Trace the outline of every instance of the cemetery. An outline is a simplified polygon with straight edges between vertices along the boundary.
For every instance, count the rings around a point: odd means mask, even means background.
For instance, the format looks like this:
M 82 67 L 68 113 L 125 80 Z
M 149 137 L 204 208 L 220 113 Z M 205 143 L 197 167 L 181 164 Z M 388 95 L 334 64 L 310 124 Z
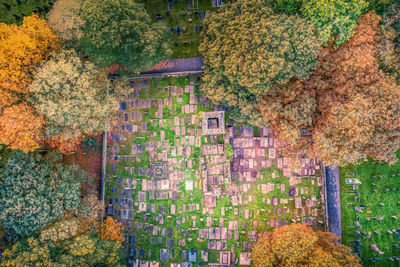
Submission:
M 200 33 L 202 29 L 202 22 L 206 16 L 211 14 L 211 12 L 215 12 L 222 3 L 222 0 L 145 0 L 143 3 L 149 15 L 157 22 L 162 22 L 166 23 L 170 31 L 171 41 L 171 48 L 173 52 L 172 58 L 178 58 L 195 57 L 200 56 L 198 49 L 200 41 Z
M 0 0 L 0 266 L 133 266 L 137 267 L 248 266 L 400 266 L 400 161 L 400 86 L 400 0 L 305 1 L 266 0 Z
M 130 263 L 147 263 L 143 266 L 157 266 L 162 263 L 166 266 L 170 263 L 185 263 L 189 266 L 211 265 L 250 265 L 251 248 L 260 235 L 277 227 L 294 222 L 306 223 L 316 230 L 323 230 L 323 210 L 322 181 L 319 161 L 312 159 L 303 159 L 300 166 L 292 172 L 289 168 L 290 160 L 280 155 L 277 149 L 282 145 L 270 128 L 232 127 L 232 122 L 222 106 L 214 106 L 202 93 L 200 80 L 195 75 L 185 77 L 132 80 L 130 94 L 121 99 L 120 110 L 112 121 L 107 136 L 105 195 L 107 214 L 121 221 L 125 226 L 125 242 Z M 230 145 L 234 155 L 228 155 L 227 149 Z
M 364 266 L 398 266 L 400 262 L 399 252 L 400 248 L 400 196 L 400 166 L 399 162 L 389 167 L 387 163 L 376 162 L 371 160 L 356 166 L 352 165 L 341 168 L 340 172 L 341 180 L 342 221 L 343 233 L 343 243 L 353 249 L 354 253 L 359 255 Z

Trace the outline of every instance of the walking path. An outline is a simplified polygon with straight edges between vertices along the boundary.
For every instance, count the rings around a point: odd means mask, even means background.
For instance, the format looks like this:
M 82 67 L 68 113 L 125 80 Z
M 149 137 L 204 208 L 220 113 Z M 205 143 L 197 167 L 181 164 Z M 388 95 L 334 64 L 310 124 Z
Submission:
M 326 189 L 327 214 L 326 214 L 328 221 L 328 230 L 339 237 L 341 242 L 342 235 L 341 214 L 340 187 L 339 168 L 334 168 L 334 169 L 324 166 L 325 173 L 326 179 L 325 183 Z

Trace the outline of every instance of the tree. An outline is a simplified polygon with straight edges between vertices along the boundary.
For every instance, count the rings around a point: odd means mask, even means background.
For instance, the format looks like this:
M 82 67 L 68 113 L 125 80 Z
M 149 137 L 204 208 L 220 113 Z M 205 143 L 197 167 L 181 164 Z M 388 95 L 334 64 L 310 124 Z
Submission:
M 3 253 L 3 261 L 1 262 L 2 266 L 50 266 L 55 263 L 51 260 L 49 245 L 40 243 L 37 239 L 33 238 L 27 238 L 19 241 L 13 245 L 11 249 L 6 249 Z
M 393 78 L 387 76 L 380 70 L 377 58 L 380 35 L 379 26 L 380 17 L 374 12 L 370 12 L 362 17 L 353 37 L 337 50 L 327 49 L 322 66 L 307 83 L 307 87 L 317 92 L 318 111 L 313 128 L 313 138 L 311 154 L 329 163 L 339 166 L 348 163 L 356 163 L 368 157 L 393 163 L 397 161 L 395 153 L 400 146 L 400 107 L 399 103 L 400 95 L 400 88 L 395 82 Z
M 311 227 L 301 224 L 290 224 L 292 225 L 276 228 L 270 233 L 261 237 L 254 246 L 252 252 L 252 266 L 260 266 L 264 267 L 271 266 L 361 266 L 358 257 L 351 254 L 351 249 L 341 244 L 337 243 L 338 237 L 331 233 L 325 232 L 314 232 Z
M 77 209 L 79 204 L 79 180 L 86 178 L 86 174 L 74 167 L 61 165 L 48 158 L 40 159 L 39 154 L 25 154 L 20 151 L 15 151 L 9 159 L 6 168 L 4 175 L 0 181 L 0 220 L 11 234 L 22 235 L 26 235 L 36 230 L 45 226 L 54 220 L 62 216 L 65 211 L 73 211 Z
M 64 44 L 70 47 L 77 47 L 78 41 L 83 35 L 83 30 L 84 22 L 81 16 L 81 12 L 82 0 L 60 0 L 55 2 L 51 10 L 47 16 L 49 25 L 53 30 L 56 35 L 64 42 Z
M 49 241 L 56 242 L 65 240 L 69 239 L 78 235 L 80 230 L 80 225 L 78 220 L 74 218 L 70 218 L 72 219 L 66 219 L 59 221 L 55 223 L 49 227 L 42 229 L 40 233 L 40 241 L 44 243 L 48 242 Z
M 24 17 L 23 25 L 19 26 L 14 24 L 8 25 L 0 22 L 0 96 L 6 96 L 7 101 L 1 98 L 0 103 L 3 106 L 14 103 L 19 93 L 26 94 L 28 86 L 31 80 L 30 74 L 37 65 L 48 56 L 49 52 L 57 50 L 60 46 L 58 39 L 52 32 L 46 21 L 35 15 Z
M 36 115 L 28 105 L 22 102 L 21 104 L 15 105 L 5 108 L 0 118 L 0 143 L 6 144 L 12 149 L 19 149 L 25 152 L 33 151 L 40 147 L 40 136 L 44 122 L 43 118 Z
M 284 14 L 276 14 L 261 0 L 246 1 L 242 0 L 226 6 L 221 7 L 220 11 L 205 19 L 203 35 L 204 41 L 199 48 L 204 57 L 204 66 L 203 89 L 207 96 L 215 103 L 229 105 L 237 115 L 237 119 L 255 124 L 262 124 L 259 113 L 253 106 L 259 102 L 258 95 L 268 92 L 273 84 L 284 84 L 293 78 L 306 79 L 318 63 L 319 45 L 312 24 L 297 16 L 288 16 Z
M 100 239 L 107 239 L 112 240 L 118 242 L 123 242 L 124 238 L 123 237 L 123 232 L 124 228 L 122 225 L 122 223 L 115 220 L 111 217 L 107 217 L 103 222 L 101 226 Z
M 400 27 L 400 3 L 394 3 L 387 8 L 387 11 L 382 20 L 383 25 L 381 29 L 383 37 L 379 47 L 379 58 L 382 66 L 385 72 L 390 74 L 396 77 L 398 82 L 400 79 Z
M 54 137 L 54 141 L 58 141 L 61 143 L 68 143 L 72 140 L 80 141 L 81 135 L 90 134 L 94 134 L 100 132 L 104 129 L 106 121 L 118 111 L 118 91 L 113 94 L 107 94 L 112 88 L 110 82 L 104 77 L 102 77 L 100 71 L 96 70 L 93 64 L 88 62 L 82 63 L 75 51 L 71 50 L 64 50 L 57 54 L 53 54 L 51 58 L 37 70 L 34 80 L 30 87 L 31 96 L 29 101 L 45 119 L 46 123 L 46 137 L 49 139 Z
M 313 22 L 320 38 L 322 44 L 327 43 L 331 38 L 331 36 L 335 35 L 335 42 L 338 47 L 351 37 L 361 15 L 368 6 L 368 2 L 364 0 L 308 0 L 303 2 L 301 13 L 306 18 Z
M 285 14 L 291 15 L 296 14 L 299 10 L 301 8 L 302 0 L 268 0 L 268 1 L 274 10 L 274 11 L 282 13 L 287 13 Z
M 2 266 L 119 266 L 124 266 L 124 261 L 126 252 L 122 248 L 121 243 L 116 242 L 109 240 L 100 240 L 95 233 L 88 233 L 69 239 L 65 239 L 58 242 L 49 241 L 43 242 L 33 237 L 26 239 L 23 238 L 13 245 L 11 249 L 8 249 L 3 252 L 3 257 Z
M 83 30 L 84 34 L 82 39 L 83 51 L 90 57 L 92 61 L 101 66 L 106 67 L 115 63 L 118 63 L 135 72 L 139 72 L 147 69 L 162 60 L 167 59 L 171 56 L 172 52 L 169 47 L 167 27 L 161 23 L 152 23 L 150 16 L 146 12 L 143 5 L 133 0 L 94 0 L 83 2 L 82 11 L 85 26 Z
M 20 26 L 0 23 L 0 143 L 8 144 L 11 149 L 20 149 L 26 152 L 36 150 L 40 145 L 40 135 L 44 121 L 25 102 L 28 91 L 28 87 L 32 80 L 32 73 L 36 66 L 46 59 L 49 52 L 57 50 L 60 46 L 58 39 L 52 32 L 45 20 L 41 19 L 36 15 L 32 15 L 24 18 L 23 24 Z
M 398 119 L 400 115 L 400 107 L 398 103 L 400 96 L 400 88 L 391 77 L 387 76 L 380 70 L 377 58 L 381 36 L 378 26 L 380 19 L 374 11 L 362 16 L 353 36 L 339 48 L 335 49 L 332 45 L 325 48 L 320 58 L 320 67 L 311 74 L 310 78 L 304 81 L 293 80 L 286 84 L 272 87 L 269 92 L 260 96 L 261 101 L 257 107 L 263 116 L 265 123 L 273 127 L 280 137 L 287 145 L 285 150 L 288 155 L 297 158 L 305 155 L 323 160 L 325 164 L 332 164 L 338 166 L 350 163 L 356 163 L 368 157 L 393 163 L 397 161 L 395 154 L 400 145 L 400 123 Z
M 92 221 L 99 221 L 102 215 L 102 212 L 104 208 L 103 202 L 95 195 L 99 193 L 94 190 L 87 193 L 88 194 L 83 197 L 81 204 L 82 204 L 81 209 L 80 216 L 87 218 L 87 220 Z
M 297 148 L 302 141 L 302 131 L 306 130 L 313 126 L 313 119 L 317 109 L 317 105 L 315 93 L 309 90 L 305 90 L 303 83 L 297 80 L 295 80 L 281 86 L 275 86 L 266 94 L 260 96 L 260 103 L 257 108 L 263 116 L 264 122 L 275 130 L 278 136 L 293 148 Z

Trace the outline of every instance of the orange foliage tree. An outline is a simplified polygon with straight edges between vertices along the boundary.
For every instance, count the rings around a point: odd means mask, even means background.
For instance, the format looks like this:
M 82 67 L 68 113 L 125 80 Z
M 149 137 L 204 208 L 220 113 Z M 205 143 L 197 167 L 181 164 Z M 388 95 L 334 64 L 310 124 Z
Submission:
M 123 236 L 123 232 L 124 228 L 121 222 L 119 222 L 115 220 L 111 217 L 107 217 L 103 222 L 101 225 L 100 234 L 100 239 L 104 240 L 105 239 L 113 240 L 114 241 L 121 242 L 124 240 Z
M 376 57 L 379 52 L 379 42 L 381 38 L 379 23 L 381 19 L 375 12 L 370 12 L 362 17 L 353 37 L 336 51 L 328 49 L 320 68 L 310 80 L 309 87 L 317 92 L 318 110 L 313 131 L 313 144 L 310 149 L 312 154 L 329 163 L 340 165 L 347 163 L 356 163 L 360 160 L 368 157 L 393 163 L 397 161 L 395 153 L 400 145 L 400 88 L 392 77 L 387 76 L 379 68 L 379 63 Z
M 337 243 L 338 237 L 331 233 L 325 232 L 314 232 L 312 228 L 302 224 L 291 224 L 291 225 L 278 228 L 260 238 L 252 249 L 252 266 L 268 267 L 269 266 L 330 266 L 334 267 L 345 266 L 361 266 L 357 256 L 351 254 L 351 249 L 341 244 Z
M 14 24 L 8 25 L 0 22 L 0 142 L 8 145 L 13 149 L 20 149 L 26 152 L 39 148 L 40 140 L 40 133 L 44 122 L 42 117 L 36 115 L 33 109 L 25 103 L 28 92 L 28 88 L 32 80 L 32 74 L 37 66 L 48 56 L 50 52 L 60 48 L 60 44 L 57 38 L 52 32 L 46 21 L 35 14 L 31 16 L 25 17 L 22 25 L 18 26 Z
M 291 81 L 284 85 L 275 85 L 267 94 L 260 96 L 261 101 L 258 108 L 267 124 L 274 128 L 278 134 L 288 145 L 292 157 L 306 154 L 310 157 L 316 157 L 328 164 L 339 166 L 349 163 L 356 163 L 368 157 L 393 163 L 398 160 L 395 154 L 400 145 L 400 88 L 393 79 L 379 69 L 379 63 L 377 58 L 381 36 L 379 25 L 380 18 L 374 11 L 362 16 L 353 36 L 338 49 L 333 48 L 333 44 L 323 50 L 318 69 L 311 74 L 310 78 L 304 81 Z
M 31 108 L 27 104 L 23 103 L 21 104 L 15 105 L 5 108 L 1 117 L 0 118 L 0 142 L 7 145 L 12 149 L 19 149 L 25 152 L 33 151 L 39 147 L 40 135 L 44 122 L 43 118 L 34 114 Z

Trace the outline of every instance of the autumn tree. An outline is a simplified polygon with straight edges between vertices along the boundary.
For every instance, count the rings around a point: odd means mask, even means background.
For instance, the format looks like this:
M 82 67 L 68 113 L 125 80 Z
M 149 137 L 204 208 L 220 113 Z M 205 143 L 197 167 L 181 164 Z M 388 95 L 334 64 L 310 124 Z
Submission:
M 319 44 L 312 25 L 304 19 L 297 16 L 288 16 L 284 14 L 277 14 L 261 0 L 246 1 L 242 0 L 229 5 L 222 6 L 219 12 L 205 18 L 203 35 L 204 41 L 199 48 L 204 57 L 204 64 L 203 89 L 207 96 L 215 103 L 229 105 L 235 115 L 235 120 L 261 125 L 262 121 L 258 112 L 253 105 L 259 102 L 258 95 L 267 92 L 275 84 L 286 84 L 291 78 L 307 79 L 312 69 L 316 68 L 319 51 Z
M 81 12 L 82 0 L 57 0 L 54 4 L 51 10 L 47 16 L 49 25 L 57 36 L 63 41 L 66 46 L 71 47 L 78 47 L 78 40 L 83 36 L 83 30 L 84 22 L 81 16 Z
M 368 157 L 391 162 L 397 161 L 395 154 L 400 145 L 400 136 L 399 125 L 400 107 L 398 103 L 400 96 L 400 88 L 391 77 L 387 76 L 380 70 L 377 57 L 379 50 L 379 41 L 381 37 L 379 26 L 380 17 L 372 12 L 362 16 L 360 23 L 353 36 L 338 49 L 330 46 L 324 49 L 320 59 L 320 67 L 312 73 L 309 79 L 303 81 L 293 80 L 286 84 L 272 87 L 269 92 L 260 96 L 261 102 L 257 107 L 263 116 L 264 122 L 274 128 L 278 135 L 287 145 L 286 150 L 290 156 L 299 157 L 306 155 L 323 160 L 325 164 L 331 164 L 339 166 L 349 163 L 356 163 Z
M 80 225 L 78 220 L 74 218 L 69 218 L 71 219 L 65 219 L 57 222 L 52 225 L 41 230 L 40 235 L 40 241 L 44 243 L 49 242 L 49 241 L 56 242 L 65 240 L 70 239 L 78 235 L 81 229 L 80 230 Z
M 322 44 L 327 43 L 333 36 L 338 47 L 351 37 L 361 15 L 368 6 L 368 2 L 364 0 L 308 0 L 303 2 L 301 12 L 303 16 L 313 22 Z
M 40 135 L 44 121 L 25 101 L 29 86 L 32 80 L 32 73 L 38 64 L 47 58 L 49 52 L 57 50 L 60 46 L 58 39 L 52 32 L 46 21 L 35 15 L 24 17 L 23 25 L 19 26 L 0 23 L 0 143 L 8 144 L 11 149 L 20 149 L 24 151 L 32 151 L 36 149 L 40 146 Z
M 59 163 L 53 161 L 49 158 L 41 159 L 39 154 L 25 154 L 20 151 L 15 151 L 8 160 L 4 175 L 0 181 L 0 219 L 3 224 L 11 234 L 22 235 L 26 235 L 49 224 L 51 221 L 63 216 L 64 212 L 77 210 L 80 202 L 79 181 L 86 178 L 86 174 L 74 167 L 68 166 L 63 166 Z
M 97 237 L 96 233 L 88 233 L 69 239 L 59 240 L 57 243 L 50 240 L 43 242 L 33 237 L 27 239 L 23 238 L 13 245 L 11 249 L 8 249 L 3 252 L 3 257 L 2 266 L 119 266 L 124 266 L 125 252 L 122 247 L 121 243 L 108 240 L 102 240 Z
M 39 68 L 35 74 L 33 82 L 30 87 L 31 96 L 30 101 L 37 111 L 44 117 L 46 124 L 46 138 L 61 143 L 68 143 L 75 140 L 79 142 L 83 135 L 88 134 L 95 134 L 104 130 L 105 123 L 118 109 L 118 91 L 113 94 L 109 94 L 110 90 L 115 88 L 95 67 L 92 63 L 88 62 L 83 63 L 74 50 L 64 50 L 59 53 L 52 55 L 50 59 Z
M 13 105 L 4 109 L 0 117 L 0 143 L 6 144 L 12 149 L 19 149 L 25 152 L 32 151 L 40 147 L 41 132 L 44 122 L 43 118 L 35 113 L 30 106 L 24 103 Z
M 112 240 L 117 242 L 121 242 L 124 240 L 123 236 L 123 232 L 124 228 L 122 225 L 122 223 L 115 220 L 111 217 L 107 217 L 103 222 L 101 226 L 100 238 L 103 239 L 107 239 Z
M 313 137 L 312 154 L 325 161 L 339 166 L 348 163 L 356 163 L 360 160 L 368 157 L 393 163 L 397 161 L 395 153 L 400 146 L 400 106 L 399 102 L 400 96 L 400 87 L 396 84 L 394 79 L 386 75 L 380 70 L 377 58 L 380 35 L 378 24 L 381 18 L 374 12 L 370 12 L 362 17 L 353 37 L 337 50 L 327 49 L 320 68 L 310 80 L 307 86 L 317 92 L 318 111 L 313 128 Z
M 305 90 L 303 83 L 297 80 L 293 80 L 286 84 L 281 86 L 273 86 L 268 93 L 260 96 L 260 104 L 256 106 L 262 115 L 265 123 L 275 130 L 277 135 L 295 150 L 298 150 L 302 141 L 302 135 L 313 126 L 315 114 L 317 110 L 317 100 L 314 92 L 310 90 Z
M 6 97 L 6 102 L 3 97 L 0 97 L 0 102 L 1 106 L 9 105 L 18 100 L 18 94 L 26 94 L 29 85 L 31 81 L 31 73 L 38 64 L 48 56 L 49 52 L 56 50 L 60 47 L 59 41 L 53 33 L 45 20 L 40 18 L 36 15 L 24 17 L 23 25 L 19 26 L 14 24 L 8 25 L 0 22 L 0 95 Z
M 133 0 L 93 0 L 91 1 L 84 1 L 82 8 L 82 12 L 85 25 L 83 31 L 82 43 L 84 52 L 90 57 L 92 61 L 104 67 L 117 63 L 135 72 L 139 72 L 147 69 L 164 59 L 168 59 L 171 55 L 172 51 L 169 47 L 169 32 L 165 24 L 152 22 L 143 5 Z
M 342 266 L 361 266 L 359 259 L 357 256 L 351 254 L 351 249 L 337 242 L 338 238 L 334 234 L 326 232 L 314 232 L 312 228 L 302 224 L 293 224 L 277 228 L 260 238 L 252 249 L 252 266 L 260 267 L 277 266 Z

